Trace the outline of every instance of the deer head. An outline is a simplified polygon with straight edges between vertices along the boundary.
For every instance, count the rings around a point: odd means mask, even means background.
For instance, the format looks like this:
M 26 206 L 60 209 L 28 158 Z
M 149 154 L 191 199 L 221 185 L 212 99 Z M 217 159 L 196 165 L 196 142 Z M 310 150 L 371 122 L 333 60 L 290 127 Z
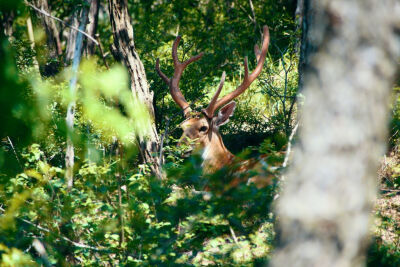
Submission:
M 185 119 L 181 124 L 183 132 L 180 143 L 190 144 L 190 149 L 188 152 L 195 150 L 201 151 L 203 160 L 204 172 L 212 172 L 232 162 L 234 156 L 226 148 L 219 133 L 219 127 L 227 123 L 234 112 L 236 104 L 233 100 L 245 91 L 258 76 L 260 74 L 263 67 L 268 49 L 269 41 L 269 30 L 267 26 L 263 27 L 263 42 L 261 50 L 256 44 L 254 48 L 257 61 L 257 65 L 253 72 L 249 75 L 247 57 L 244 60 L 244 77 L 242 83 L 232 92 L 219 99 L 220 94 L 225 80 L 225 72 L 223 72 L 219 86 L 216 92 L 212 98 L 207 108 L 201 110 L 201 112 L 193 112 L 188 104 L 179 88 L 179 81 L 185 68 L 191 63 L 200 59 L 203 55 L 203 52 L 183 62 L 179 62 L 177 54 L 177 50 L 181 37 L 177 37 L 172 46 L 172 56 L 174 64 L 174 73 L 171 79 L 166 76 L 160 69 L 159 64 L 159 59 L 156 60 L 156 69 L 160 77 L 168 84 L 172 98 L 179 105 L 183 111 Z

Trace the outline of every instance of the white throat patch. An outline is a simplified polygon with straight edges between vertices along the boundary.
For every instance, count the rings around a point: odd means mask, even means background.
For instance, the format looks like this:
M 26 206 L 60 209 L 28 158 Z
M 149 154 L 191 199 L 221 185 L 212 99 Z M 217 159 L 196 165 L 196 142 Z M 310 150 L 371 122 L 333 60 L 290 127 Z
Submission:
M 210 143 L 209 145 L 205 147 L 202 154 L 203 163 L 204 165 L 204 161 L 208 158 L 211 148 L 210 147 Z

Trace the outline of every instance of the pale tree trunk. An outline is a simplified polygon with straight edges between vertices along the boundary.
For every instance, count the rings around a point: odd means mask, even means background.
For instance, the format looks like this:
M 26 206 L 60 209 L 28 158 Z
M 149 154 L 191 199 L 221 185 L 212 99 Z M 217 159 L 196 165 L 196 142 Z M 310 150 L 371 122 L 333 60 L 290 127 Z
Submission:
M 98 17 L 100 4 L 100 0 L 91 0 L 90 7 L 88 15 L 88 23 L 86 29 L 86 31 L 90 36 L 95 37 L 97 29 L 98 21 Z M 95 53 L 96 45 L 92 40 L 87 39 L 85 50 L 86 55 L 92 55 Z
M 308 26 L 307 46 L 312 49 L 307 52 L 304 82 L 305 103 L 302 111 L 299 141 L 295 146 L 293 163 L 288 172 L 281 196 L 278 200 L 276 208 L 279 223 L 278 232 L 278 246 L 271 262 L 271 266 L 364 266 L 364 254 L 368 243 L 373 201 L 376 196 L 377 169 L 380 157 L 384 154 L 388 122 L 388 103 L 392 85 L 395 77 L 400 51 L 400 2 L 396 0 L 305 0 L 305 9 L 312 7 L 313 20 L 305 22 Z
M 31 17 L 29 16 L 26 23 L 27 25 L 28 35 L 29 41 L 30 39 L 31 47 L 32 51 L 35 51 L 35 43 L 33 27 Z M 36 56 L 33 56 L 33 65 L 34 67 L 37 71 L 39 74 L 39 64 L 37 60 Z
M 41 20 L 46 33 L 47 43 L 47 44 L 49 48 L 49 52 L 51 57 L 57 57 L 61 55 L 62 53 L 62 49 L 59 35 L 59 31 L 55 22 L 53 19 L 40 13 L 38 13 L 38 17 L 39 16 Z M 47 0 L 35 0 L 34 2 L 36 6 L 37 7 L 50 14 L 51 14 L 51 11 L 48 5 L 48 4 Z
M 76 92 L 76 88 L 78 76 L 78 69 L 81 59 L 82 50 L 83 42 L 83 34 L 77 31 L 75 40 L 74 51 L 72 62 L 72 75 L 69 86 L 70 95 L 72 100 L 68 105 L 66 118 L 67 130 L 67 144 L 65 160 L 66 169 L 65 176 L 67 183 L 68 188 L 72 188 L 73 184 L 73 180 L 74 156 L 74 147 L 72 139 L 72 134 L 74 130 L 75 103 Z M 83 8 L 82 13 L 80 17 L 80 21 L 79 30 L 84 31 L 86 26 L 87 16 L 87 12 L 86 8 Z
M 69 27 L 69 31 L 66 45 L 65 56 L 65 62 L 68 66 L 72 61 L 74 56 L 74 52 L 76 47 L 76 40 L 78 35 L 77 31 Z M 79 21 L 79 16 L 80 12 L 76 11 L 72 14 L 72 18 L 70 24 L 72 26 L 78 28 L 80 24 Z M 85 28 L 82 29 L 85 30 Z
M 145 104 L 152 118 L 154 118 L 153 97 L 153 92 L 150 91 L 143 65 L 135 49 L 134 38 L 134 33 L 128 11 L 127 0 L 109 0 L 109 10 L 111 23 L 113 32 L 114 42 L 113 53 L 117 60 L 123 61 L 129 72 L 130 76 L 132 93 L 139 98 L 141 102 Z M 150 130 L 148 136 L 139 138 L 139 147 L 142 159 L 144 162 L 149 164 L 153 173 L 160 177 L 161 177 L 161 173 L 159 163 L 157 159 L 157 155 L 159 150 L 159 140 L 154 121 L 149 121 L 147 125 L 142 126 Z

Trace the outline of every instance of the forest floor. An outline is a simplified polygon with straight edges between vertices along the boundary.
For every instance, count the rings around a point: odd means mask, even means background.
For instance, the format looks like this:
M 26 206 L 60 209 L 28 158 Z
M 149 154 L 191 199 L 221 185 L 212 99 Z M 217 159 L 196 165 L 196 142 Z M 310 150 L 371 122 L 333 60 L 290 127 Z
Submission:
M 375 209 L 376 217 L 375 226 L 375 230 L 374 230 L 376 238 L 381 242 L 397 247 L 399 250 L 400 242 L 400 194 L 396 193 L 387 193 L 383 194 L 377 199 Z
M 378 172 L 380 193 L 376 201 L 374 209 L 375 219 L 373 230 L 373 234 L 375 241 L 371 249 L 374 250 L 369 252 L 379 258 L 379 266 L 400 266 L 400 152 L 397 147 L 396 149 L 384 157 L 380 168 Z M 377 266 L 378 262 L 372 257 L 369 266 Z

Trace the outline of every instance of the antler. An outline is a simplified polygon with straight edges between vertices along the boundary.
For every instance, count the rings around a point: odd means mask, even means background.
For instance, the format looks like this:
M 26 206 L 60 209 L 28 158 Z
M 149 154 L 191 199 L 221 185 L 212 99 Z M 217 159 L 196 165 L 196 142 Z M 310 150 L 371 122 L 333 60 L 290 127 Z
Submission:
M 157 57 L 156 64 L 156 68 L 157 72 L 162 79 L 168 84 L 170 88 L 170 92 L 173 99 L 183 110 L 185 118 L 191 111 L 190 107 L 179 88 L 179 82 L 183 72 L 186 67 L 191 63 L 199 59 L 203 56 L 203 52 L 183 62 L 178 61 L 177 49 L 182 36 L 177 36 L 173 44 L 172 49 L 172 56 L 174 64 L 174 73 L 172 78 L 170 80 L 160 69 L 159 64 L 159 60 Z
M 265 25 L 263 28 L 263 42 L 261 52 L 257 44 L 254 49 L 256 56 L 257 61 L 257 65 L 253 72 L 249 76 L 247 57 L 245 57 L 244 62 L 244 78 L 241 84 L 232 92 L 217 100 L 222 88 L 223 82 L 225 78 L 224 73 L 221 79 L 220 87 L 215 94 L 207 108 L 202 110 L 205 115 L 209 118 L 213 118 L 215 111 L 235 98 L 244 92 L 258 76 L 260 74 L 263 67 L 268 49 L 270 38 L 268 26 Z

